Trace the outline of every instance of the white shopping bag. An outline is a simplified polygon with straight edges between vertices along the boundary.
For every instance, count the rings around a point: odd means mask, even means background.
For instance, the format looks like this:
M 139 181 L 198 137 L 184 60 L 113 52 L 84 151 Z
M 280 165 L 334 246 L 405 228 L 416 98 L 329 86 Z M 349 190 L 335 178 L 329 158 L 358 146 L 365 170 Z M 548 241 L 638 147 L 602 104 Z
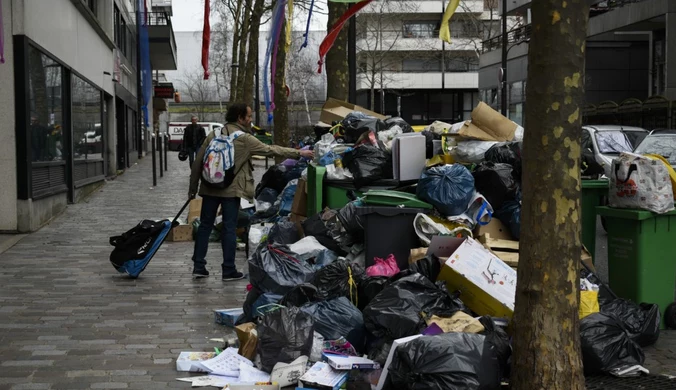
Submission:
M 609 193 L 609 207 L 642 209 L 661 214 L 674 210 L 674 198 L 670 176 L 666 166 L 660 161 L 636 154 L 624 152 L 613 161 L 611 173 L 611 187 Z

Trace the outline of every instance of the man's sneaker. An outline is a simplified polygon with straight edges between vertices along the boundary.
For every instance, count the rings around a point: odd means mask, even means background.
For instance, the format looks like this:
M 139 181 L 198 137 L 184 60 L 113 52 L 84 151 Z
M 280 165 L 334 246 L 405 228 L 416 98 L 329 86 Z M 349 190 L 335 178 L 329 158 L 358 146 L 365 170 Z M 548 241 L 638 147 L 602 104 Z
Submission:
M 228 275 L 223 275 L 222 280 L 223 281 L 227 282 L 231 281 L 240 280 L 244 278 L 244 274 L 236 271 L 237 272 L 232 273 Z
M 198 279 L 205 278 L 209 276 L 209 272 L 205 269 L 203 270 L 193 270 L 193 271 L 192 275 L 194 279 Z

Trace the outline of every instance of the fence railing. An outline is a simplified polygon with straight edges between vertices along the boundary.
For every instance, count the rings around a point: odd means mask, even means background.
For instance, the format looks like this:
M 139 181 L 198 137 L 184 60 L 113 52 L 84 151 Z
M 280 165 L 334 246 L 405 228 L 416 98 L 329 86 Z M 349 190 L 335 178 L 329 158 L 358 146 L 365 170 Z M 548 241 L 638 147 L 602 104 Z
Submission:
M 583 114 L 583 124 L 588 125 L 620 125 L 641 127 L 650 130 L 661 128 L 676 129 L 676 101 L 671 101 L 662 96 L 653 96 L 643 101 L 633 98 L 627 99 L 618 104 L 612 101 L 603 102 L 597 105 L 589 105 L 585 107 Z
M 526 42 L 530 39 L 532 32 L 532 27 L 530 24 L 528 25 L 521 26 L 508 32 L 507 36 L 508 46 L 511 46 Z M 502 34 L 500 34 L 487 40 L 482 42 L 482 53 L 493 51 L 502 48 Z

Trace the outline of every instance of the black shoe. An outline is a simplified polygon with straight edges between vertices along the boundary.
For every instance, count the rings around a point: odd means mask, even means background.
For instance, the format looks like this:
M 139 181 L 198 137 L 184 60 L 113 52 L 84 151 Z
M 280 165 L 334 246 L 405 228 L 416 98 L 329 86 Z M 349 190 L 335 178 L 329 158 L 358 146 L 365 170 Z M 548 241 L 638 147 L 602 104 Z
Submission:
M 223 281 L 229 282 L 230 281 L 240 280 L 244 278 L 244 274 L 236 271 L 228 275 L 223 275 L 222 280 Z
M 209 277 L 209 272 L 205 269 L 201 270 L 193 270 L 193 271 L 192 275 L 194 279 L 199 279 Z

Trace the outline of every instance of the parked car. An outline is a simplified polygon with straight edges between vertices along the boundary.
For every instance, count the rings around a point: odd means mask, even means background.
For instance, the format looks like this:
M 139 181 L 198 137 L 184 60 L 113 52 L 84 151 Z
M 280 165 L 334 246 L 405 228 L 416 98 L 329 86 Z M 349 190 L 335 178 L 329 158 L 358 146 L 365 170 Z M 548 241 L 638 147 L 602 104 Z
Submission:
M 183 134 L 186 126 L 188 126 L 191 122 L 172 122 L 168 124 L 169 144 L 169 150 L 178 151 L 183 141 Z M 210 122 L 199 122 L 197 123 L 205 129 L 207 136 L 211 131 L 222 128 L 224 125 L 220 123 Z
M 643 128 L 617 125 L 592 125 L 583 127 L 581 142 L 582 151 L 587 150 L 593 152 L 595 161 L 604 169 L 605 176 L 610 177 L 610 172 L 613 159 L 617 157 L 622 152 L 631 152 L 648 136 L 649 131 Z
M 659 129 L 651 131 L 636 148 L 634 152 L 638 154 L 654 154 L 663 156 L 672 166 L 676 168 L 676 130 L 670 129 Z

